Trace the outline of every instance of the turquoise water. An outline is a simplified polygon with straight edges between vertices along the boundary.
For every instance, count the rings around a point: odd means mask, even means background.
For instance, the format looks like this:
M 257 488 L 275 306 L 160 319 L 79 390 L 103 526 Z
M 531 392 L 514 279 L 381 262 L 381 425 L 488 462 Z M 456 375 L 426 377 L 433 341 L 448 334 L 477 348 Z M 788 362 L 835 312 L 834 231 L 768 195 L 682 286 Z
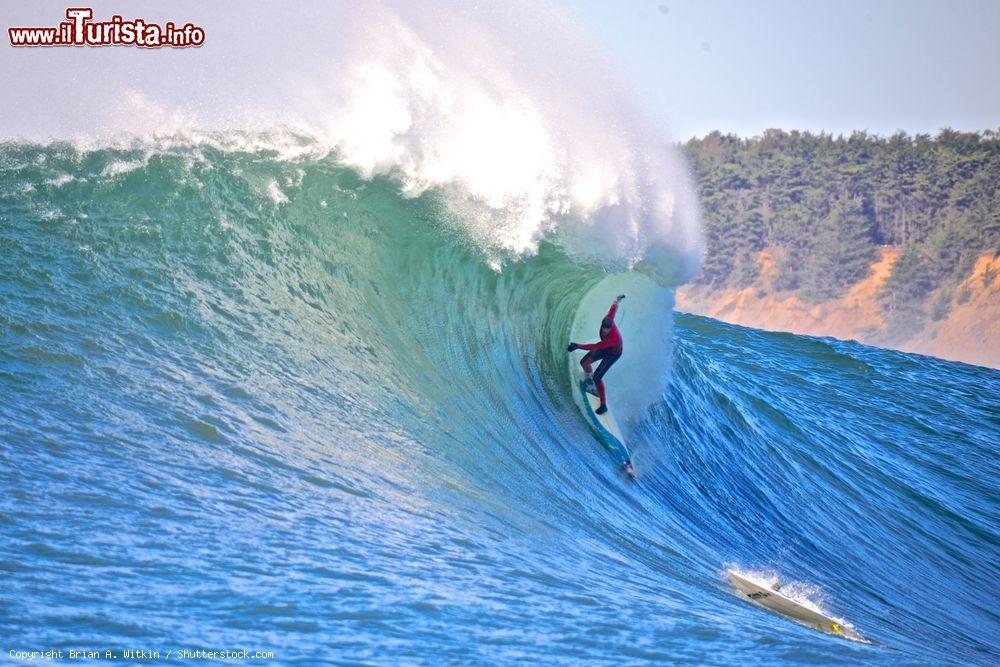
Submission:
M 180 142 L 159 150 L 6 143 L 0 147 L 0 599 L 2 650 L 105 649 L 271 651 L 271 662 L 651 664 L 996 664 L 1000 658 L 997 594 L 1000 372 L 838 341 L 756 331 L 684 314 L 654 329 L 635 301 L 625 316 L 627 354 L 640 355 L 642 337 L 654 340 L 665 356 L 650 365 L 662 381 L 651 408 L 625 413 L 638 480 L 624 481 L 573 403 L 564 345 L 587 295 L 608 283 L 602 266 L 571 258 L 552 241 L 496 270 L 431 192 L 405 199 L 390 179 L 364 180 L 331 156 L 295 158 Z M 787 621 L 738 599 L 724 577 L 727 567 L 775 575 L 870 642 L 846 641 Z M 631 376 L 622 366 L 608 375 L 609 395 L 622 401 Z

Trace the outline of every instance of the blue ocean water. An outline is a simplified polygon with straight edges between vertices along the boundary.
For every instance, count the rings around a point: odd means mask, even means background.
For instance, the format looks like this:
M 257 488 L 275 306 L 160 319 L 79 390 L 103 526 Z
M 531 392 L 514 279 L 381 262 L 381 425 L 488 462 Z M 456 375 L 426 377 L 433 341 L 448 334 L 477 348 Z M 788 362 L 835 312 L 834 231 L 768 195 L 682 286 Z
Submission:
M 406 199 L 391 179 L 363 179 L 332 156 L 286 159 L 266 150 L 233 150 L 182 141 L 160 150 L 5 143 L 0 150 L 0 649 L 11 650 L 246 650 L 272 653 L 257 663 L 506 664 L 996 664 L 1000 659 L 997 586 L 1000 372 L 846 342 L 756 331 L 680 313 L 674 317 L 661 393 L 647 410 L 629 416 L 627 431 L 639 478 L 625 481 L 573 403 L 564 346 L 586 295 L 609 279 L 601 265 L 572 258 L 553 242 L 496 270 L 443 213 L 433 193 Z M 739 599 L 724 575 L 728 567 L 778 578 L 797 595 L 847 623 L 862 641 L 849 641 L 799 625 Z M 607 376 L 612 404 L 626 377 Z M 627 345 L 661 330 L 630 332 Z

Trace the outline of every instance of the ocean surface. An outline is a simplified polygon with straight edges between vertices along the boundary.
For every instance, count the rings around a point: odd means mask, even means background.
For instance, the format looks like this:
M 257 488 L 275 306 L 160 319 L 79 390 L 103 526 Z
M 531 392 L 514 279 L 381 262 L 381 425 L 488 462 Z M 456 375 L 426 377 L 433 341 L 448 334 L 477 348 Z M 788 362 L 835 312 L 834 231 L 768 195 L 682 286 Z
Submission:
M 1000 372 L 845 342 L 758 331 L 671 311 L 670 291 L 640 275 L 576 257 L 554 241 L 495 265 L 432 191 L 406 197 L 392 178 L 364 178 L 333 155 L 284 157 L 271 150 L 177 141 L 164 146 L 100 147 L 7 142 L 0 147 L 0 643 L 5 662 L 14 650 L 145 650 L 270 651 L 259 663 L 485 664 L 998 664 L 1000 651 L 997 584 Z M 627 358 L 607 376 L 611 407 L 618 406 L 639 477 L 626 481 L 573 403 L 565 346 L 572 335 L 592 339 L 608 300 L 623 284 L 631 290 L 621 314 Z M 724 574 L 728 568 L 781 580 L 787 592 L 844 621 L 856 641 L 820 633 L 740 600 Z M 630 385 L 645 372 L 661 380 L 645 405 L 629 405 Z

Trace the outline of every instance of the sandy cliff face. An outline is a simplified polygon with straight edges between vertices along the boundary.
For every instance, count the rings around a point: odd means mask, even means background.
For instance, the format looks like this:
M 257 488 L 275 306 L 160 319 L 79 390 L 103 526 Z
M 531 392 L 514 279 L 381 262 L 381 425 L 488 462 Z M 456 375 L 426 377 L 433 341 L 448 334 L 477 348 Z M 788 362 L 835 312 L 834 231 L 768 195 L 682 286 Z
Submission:
M 842 297 L 819 304 L 806 303 L 790 292 L 769 292 L 761 294 L 755 287 L 742 290 L 717 290 L 701 286 L 686 286 L 678 291 L 676 308 L 737 324 L 764 329 L 857 340 L 862 342 L 1000 369 L 1000 256 L 990 253 L 979 256 L 971 275 L 954 290 L 947 316 L 938 321 L 927 320 L 925 327 L 915 335 L 904 339 L 895 339 L 888 333 L 877 294 L 899 256 L 899 250 L 884 248 L 865 279 L 857 283 Z M 764 285 L 770 284 L 775 262 L 767 250 L 761 253 L 761 272 Z
M 982 255 L 978 260 L 972 273 L 955 291 L 952 306 L 946 318 L 938 322 L 933 322 L 918 335 L 900 345 L 901 349 L 1000 369 L 1000 256 Z

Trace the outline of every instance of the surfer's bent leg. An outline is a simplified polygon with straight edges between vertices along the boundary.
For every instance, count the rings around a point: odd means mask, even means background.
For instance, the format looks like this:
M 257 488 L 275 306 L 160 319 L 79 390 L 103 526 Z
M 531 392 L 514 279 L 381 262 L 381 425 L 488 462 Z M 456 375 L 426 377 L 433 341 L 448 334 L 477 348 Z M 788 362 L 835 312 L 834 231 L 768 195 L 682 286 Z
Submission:
M 621 355 L 607 355 L 602 357 L 600 363 L 594 375 L 594 379 L 598 384 L 602 384 L 602 379 L 612 365 L 619 359 Z
M 594 355 L 593 351 L 588 351 L 581 360 L 580 363 L 581 366 L 588 377 L 593 373 L 592 365 L 593 355 Z
M 606 400 L 605 387 L 602 379 L 610 367 L 619 359 L 621 355 L 610 355 L 602 357 L 594 377 L 601 406 L 606 405 Z

